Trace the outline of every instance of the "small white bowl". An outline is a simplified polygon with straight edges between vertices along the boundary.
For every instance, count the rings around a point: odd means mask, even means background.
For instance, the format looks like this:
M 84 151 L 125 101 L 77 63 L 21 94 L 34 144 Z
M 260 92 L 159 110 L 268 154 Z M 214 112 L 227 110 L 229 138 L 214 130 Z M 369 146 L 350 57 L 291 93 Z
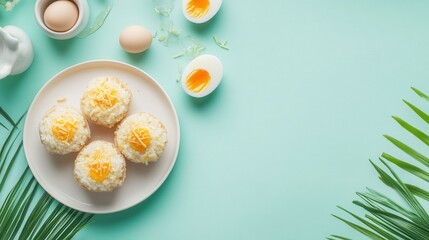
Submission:
M 89 18 L 89 8 L 87 0 L 69 0 L 75 3 L 78 8 L 79 13 L 77 22 L 75 24 L 70 30 L 63 32 L 57 32 L 50 29 L 45 25 L 43 16 L 46 9 L 50 4 L 57 0 L 36 0 L 35 7 L 35 14 L 36 20 L 38 24 L 47 35 L 55 39 L 62 40 L 69 39 L 74 37 L 80 33 L 86 26 L 88 22 Z

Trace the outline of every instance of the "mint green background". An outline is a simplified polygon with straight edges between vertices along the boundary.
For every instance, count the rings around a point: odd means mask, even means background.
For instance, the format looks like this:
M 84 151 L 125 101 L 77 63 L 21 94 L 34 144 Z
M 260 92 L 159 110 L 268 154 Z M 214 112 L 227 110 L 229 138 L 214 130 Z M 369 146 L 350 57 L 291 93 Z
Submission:
M 119 47 L 118 36 L 123 28 L 132 24 L 141 24 L 155 32 L 160 25 L 150 0 L 116 1 L 110 15 L 101 29 L 88 38 L 59 41 L 48 38 L 36 25 L 33 12 L 34 1 L 23 0 L 12 12 L 0 11 L 0 26 L 13 24 L 24 29 L 32 39 L 35 49 L 35 60 L 30 69 L 23 74 L 0 81 L 0 105 L 16 118 L 28 107 L 36 93 L 47 80 L 62 69 L 83 61 L 98 59 L 114 59 L 132 64 L 151 74 L 165 89 L 173 101 L 179 116 L 182 134 L 180 151 L 175 167 L 162 187 L 151 197 L 137 206 L 119 213 L 95 216 L 92 224 L 77 235 L 75 239 L 321 239 L 331 234 L 343 234 L 350 237 L 362 238 L 357 234 L 329 215 L 341 212 L 334 206 L 339 205 L 353 208 L 351 203 L 357 191 L 362 191 L 368 186 L 385 191 L 367 160 L 377 158 L 384 150 L 400 155 L 382 136 L 385 132 L 405 140 L 419 148 L 423 147 L 390 119 L 390 115 L 396 114 L 427 131 L 426 126 L 400 101 L 403 97 L 424 108 L 428 107 L 410 91 L 410 85 L 429 91 L 429 14 L 429 1 L 383 0 L 329 0 L 263 1 L 225 0 L 217 16 L 209 23 L 197 26 L 185 21 L 178 3 L 173 19 L 177 28 L 203 42 L 208 47 L 205 52 L 218 56 L 224 64 L 224 76 L 220 87 L 204 101 L 197 101 L 187 96 L 176 81 L 178 63 L 187 64 L 187 59 L 171 59 L 179 50 L 178 44 L 173 42 L 167 47 L 155 41 L 147 53 L 130 56 Z M 211 38 L 213 34 L 229 42 L 230 52 L 216 46 Z M 89 0 L 93 17 L 106 1 Z

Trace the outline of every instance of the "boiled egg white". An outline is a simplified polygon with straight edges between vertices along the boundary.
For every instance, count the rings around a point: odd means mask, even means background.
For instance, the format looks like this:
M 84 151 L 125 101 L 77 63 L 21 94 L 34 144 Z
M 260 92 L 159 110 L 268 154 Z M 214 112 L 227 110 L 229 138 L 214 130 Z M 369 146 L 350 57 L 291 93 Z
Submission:
M 215 90 L 219 84 L 222 78 L 223 72 L 223 67 L 221 61 L 216 57 L 212 55 L 201 55 L 190 62 L 186 67 L 183 72 L 181 80 L 182 84 L 182 87 L 187 94 L 193 97 L 200 98 L 206 96 Z
M 216 15 L 216 14 L 219 10 L 222 4 L 222 0 L 183 0 L 182 3 L 182 10 L 185 17 L 190 21 L 194 23 L 203 23 L 208 21 Z

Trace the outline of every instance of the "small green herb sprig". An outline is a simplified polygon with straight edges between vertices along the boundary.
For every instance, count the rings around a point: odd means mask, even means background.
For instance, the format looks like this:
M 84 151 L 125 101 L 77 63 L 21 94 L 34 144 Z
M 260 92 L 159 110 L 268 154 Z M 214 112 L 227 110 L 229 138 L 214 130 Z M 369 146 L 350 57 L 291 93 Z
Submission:
M 179 59 L 185 57 L 189 59 L 193 59 L 198 56 L 208 48 L 205 45 L 198 41 L 194 37 L 185 34 L 180 30 L 174 27 L 174 23 L 172 18 L 172 14 L 175 8 L 175 0 L 152 0 L 154 7 L 154 12 L 158 15 L 160 19 L 160 23 L 159 30 L 155 32 L 153 38 L 159 40 L 157 41 L 163 43 L 164 46 L 168 46 L 171 39 L 176 40 L 180 44 L 181 48 L 177 53 L 172 56 L 173 59 Z M 223 49 L 228 50 L 227 41 L 221 41 L 213 35 L 216 44 Z M 180 82 L 182 71 L 182 66 L 183 65 L 179 64 L 179 75 L 176 79 L 176 82 Z M 168 25 L 168 28 L 164 27 Z
M 97 31 L 103 25 L 109 14 L 113 6 L 113 0 L 109 0 L 107 5 L 106 5 L 104 9 L 99 12 L 94 21 L 94 22 L 84 29 L 77 37 L 80 38 L 85 38 L 91 35 Z
M 0 0 L 0 5 L 1 5 L 6 9 L 4 10 L 9 11 L 13 10 L 13 8 L 21 1 L 19 0 Z
M 220 47 L 226 50 L 230 50 L 229 49 L 227 46 L 227 42 L 228 42 L 227 40 L 223 41 L 219 40 L 217 37 L 213 35 L 213 38 L 216 44 Z

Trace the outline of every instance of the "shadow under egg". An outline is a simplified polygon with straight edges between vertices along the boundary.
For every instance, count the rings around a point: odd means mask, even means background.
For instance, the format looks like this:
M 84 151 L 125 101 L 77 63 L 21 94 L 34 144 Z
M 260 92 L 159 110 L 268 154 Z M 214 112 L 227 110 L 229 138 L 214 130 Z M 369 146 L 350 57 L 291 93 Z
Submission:
M 212 105 L 219 97 L 222 87 L 222 81 L 213 92 L 208 95 L 204 97 L 198 98 L 192 97 L 186 94 L 184 94 L 188 101 L 189 103 L 190 101 L 191 105 L 198 109 L 200 109 L 209 105 Z
M 219 10 L 210 20 L 209 20 L 206 22 L 198 24 L 190 22 L 189 22 L 191 25 L 190 29 L 192 30 L 192 33 L 198 36 L 205 36 L 209 33 L 214 32 L 215 29 L 222 23 L 221 21 L 225 18 L 219 15 L 223 15 L 223 11 L 221 6 Z

